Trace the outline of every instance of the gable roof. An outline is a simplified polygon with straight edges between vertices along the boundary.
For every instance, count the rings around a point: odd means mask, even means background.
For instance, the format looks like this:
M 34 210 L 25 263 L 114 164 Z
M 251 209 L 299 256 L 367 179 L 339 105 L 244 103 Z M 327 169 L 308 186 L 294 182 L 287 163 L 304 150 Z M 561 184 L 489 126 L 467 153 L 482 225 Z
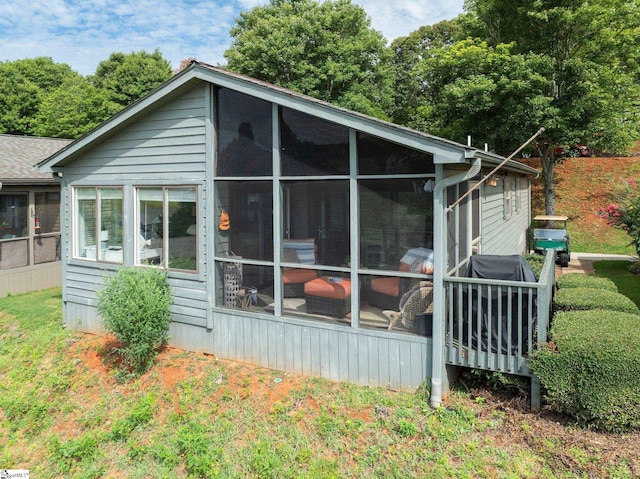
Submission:
M 225 87 L 287 107 L 297 110 L 391 141 L 399 142 L 408 147 L 434 154 L 435 163 L 455 163 L 462 164 L 470 162 L 472 158 L 480 157 L 492 164 L 499 164 L 504 157 L 479 150 L 462 144 L 358 113 L 315 98 L 292 91 L 279 86 L 194 60 L 191 65 L 177 74 L 144 97 L 138 100 L 69 145 L 36 165 L 40 171 L 50 172 L 71 162 L 95 144 L 111 136 L 150 110 L 203 82 Z M 527 174 L 538 174 L 537 170 L 518 162 L 510 161 L 507 166 Z
M 37 171 L 34 165 L 57 152 L 72 142 L 72 140 L 66 139 L 21 136 L 5 134 L 0 134 L 0 182 L 6 185 L 17 184 L 57 183 L 50 174 Z

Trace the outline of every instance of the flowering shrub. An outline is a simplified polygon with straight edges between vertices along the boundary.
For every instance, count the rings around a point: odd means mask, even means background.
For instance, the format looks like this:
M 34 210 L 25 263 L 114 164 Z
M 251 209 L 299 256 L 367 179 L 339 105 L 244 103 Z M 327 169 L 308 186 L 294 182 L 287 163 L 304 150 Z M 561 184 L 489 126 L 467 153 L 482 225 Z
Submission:
M 640 190 L 634 179 L 626 179 L 625 190 L 622 194 L 620 204 L 612 203 L 605 208 L 601 208 L 599 214 L 608 220 L 609 224 L 613 225 L 627 232 L 631 240 L 630 244 L 635 248 L 637 254 L 640 256 Z

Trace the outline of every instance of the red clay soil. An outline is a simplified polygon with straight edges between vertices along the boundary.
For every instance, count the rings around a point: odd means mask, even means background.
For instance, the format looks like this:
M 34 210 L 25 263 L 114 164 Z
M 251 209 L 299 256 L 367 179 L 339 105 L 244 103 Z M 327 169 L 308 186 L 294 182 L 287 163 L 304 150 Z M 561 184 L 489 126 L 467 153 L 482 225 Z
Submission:
M 572 427 L 569 419 L 544 408 L 538 413 L 531 413 L 526 390 L 499 394 L 482 387 L 471 387 L 469 396 L 465 398 L 458 397 L 454 400 L 473 410 L 477 418 L 489 421 L 502 416 L 502 424 L 496 428 L 484 428 L 474 433 L 508 453 L 516 455 L 525 449 L 544 456 L 552 468 L 564 471 L 571 470 L 586 477 L 601 477 L 606 465 L 627 464 L 633 477 L 640 477 L 640 457 L 637 453 L 640 443 L 640 432 L 621 435 L 608 434 Z M 288 401 L 292 391 L 303 390 L 305 379 L 300 375 L 277 372 L 246 364 L 218 359 L 212 356 L 166 348 L 161 353 L 151 371 L 132 383 L 119 384 L 112 374 L 114 340 L 87 334 L 77 334 L 78 341 L 69 347 L 68 354 L 82 361 L 95 377 L 94 386 L 85 388 L 82 393 L 87 403 L 96 403 L 105 389 L 116 390 L 125 395 L 131 387 L 140 392 L 149 389 L 161 390 L 159 396 L 169 401 L 155 420 L 164 421 L 168 413 L 182 413 L 176 385 L 187 379 L 204 378 L 213 369 L 218 368 L 227 371 L 223 379 L 225 393 L 235 397 L 258 399 L 250 402 L 257 408 L 256 414 L 268 414 L 275 403 Z M 587 451 L 588 456 L 600 458 L 598 463 L 585 464 L 573 453 L 577 450 Z M 376 420 L 374 411 L 354 411 L 354 418 L 367 422 Z M 304 409 L 318 411 L 324 406 L 307 397 L 304 401 Z M 67 434 L 73 434 L 73 430 L 63 430 Z M 296 415 L 295 407 L 289 415 Z M 549 449 L 551 444 L 555 445 L 555 449 Z
M 554 167 L 554 181 L 556 193 L 555 213 L 569 216 L 573 229 L 590 238 L 597 238 L 598 244 L 605 244 L 615 230 L 604 219 L 598 216 L 599 209 L 617 201 L 616 195 L 627 185 L 629 180 L 633 180 L 640 185 L 640 156 L 631 157 L 599 158 L 569 158 Z M 532 209 L 534 214 L 544 213 L 544 198 L 541 175 L 533 184 L 532 192 L 533 202 Z M 539 159 L 522 160 L 533 167 L 540 169 Z

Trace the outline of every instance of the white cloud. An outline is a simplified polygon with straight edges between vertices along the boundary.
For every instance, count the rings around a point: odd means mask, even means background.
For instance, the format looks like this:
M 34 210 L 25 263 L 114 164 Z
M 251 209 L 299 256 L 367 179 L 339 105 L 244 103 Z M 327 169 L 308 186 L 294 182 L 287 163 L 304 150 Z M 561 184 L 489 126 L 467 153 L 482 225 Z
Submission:
M 463 0 L 404 0 L 397 2 L 389 0 L 351 0 L 355 3 L 363 7 L 371 19 L 372 27 L 381 32 L 389 42 L 400 36 L 405 36 L 425 25 L 432 25 L 444 19 L 451 19 L 462 13 Z
M 231 42 L 228 33 L 240 11 L 267 4 L 269 0 L 175 0 L 170 2 L 159 0 L 15 0 L 0 2 L 0 61 L 47 56 L 52 57 L 54 61 L 67 63 L 84 76 L 93 73 L 98 63 L 114 52 L 154 51 L 157 47 L 176 69 L 182 60 L 191 56 L 212 64 L 224 62 L 223 53 Z M 352 0 L 364 8 L 371 18 L 373 27 L 381 32 L 389 40 L 406 35 L 423 25 L 432 24 L 445 18 L 452 18 L 462 11 L 463 0 L 406 0 L 396 3 L 389 0 Z

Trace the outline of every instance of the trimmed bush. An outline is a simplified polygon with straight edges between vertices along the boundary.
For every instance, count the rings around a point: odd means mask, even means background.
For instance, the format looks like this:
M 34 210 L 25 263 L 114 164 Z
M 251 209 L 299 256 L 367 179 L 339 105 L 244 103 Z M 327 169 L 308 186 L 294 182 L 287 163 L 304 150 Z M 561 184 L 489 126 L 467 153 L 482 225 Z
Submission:
M 546 390 L 546 399 L 555 410 L 574 416 L 580 424 L 608 431 L 621 431 L 640 428 L 640 330 L 640 315 L 600 310 L 561 312 L 556 314 L 550 334 L 553 343 L 548 343 L 530 359 L 530 368 L 540 379 Z
M 569 311 L 599 309 L 640 314 L 640 311 L 634 302 L 627 297 L 619 293 L 602 289 L 590 288 L 565 288 L 559 289 L 554 299 L 554 304 L 555 310 L 564 311 Z
M 558 288 L 589 288 L 602 289 L 615 292 L 619 292 L 615 284 L 611 279 L 594 276 L 589 274 L 577 273 L 568 273 L 560 276 L 556 281 Z
M 527 254 L 522 257 L 528 262 L 532 269 L 534 273 L 537 281 L 540 277 L 540 276 L 545 260 L 545 256 L 537 254 Z
M 116 349 L 122 356 L 125 364 L 135 375 L 143 374 L 151 367 L 159 349 L 168 339 L 168 329 L 171 319 L 170 312 L 171 296 L 165 271 L 155 268 L 123 267 L 114 275 L 106 278 L 104 287 L 98 293 L 98 311 L 103 320 L 104 328 L 113 334 L 122 346 Z

